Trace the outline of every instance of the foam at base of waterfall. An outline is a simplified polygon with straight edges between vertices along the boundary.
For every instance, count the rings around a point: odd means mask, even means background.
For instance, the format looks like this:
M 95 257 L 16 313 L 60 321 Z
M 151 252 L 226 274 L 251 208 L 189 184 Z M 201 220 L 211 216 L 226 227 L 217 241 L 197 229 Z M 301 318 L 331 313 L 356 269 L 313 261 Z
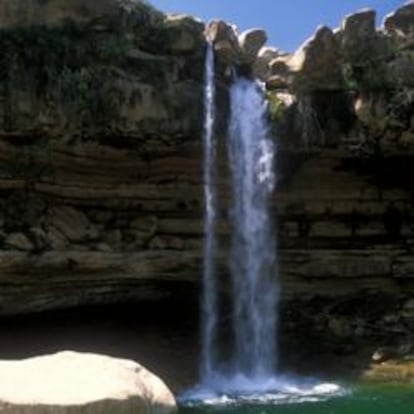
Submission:
M 332 398 L 345 396 L 349 394 L 348 390 L 338 384 L 321 382 L 316 379 L 310 378 L 303 378 L 284 376 L 280 376 L 249 378 L 241 374 L 226 377 L 220 374 L 213 374 L 205 384 L 200 384 L 182 394 L 179 398 L 180 404 L 186 406 L 208 405 L 216 406 L 246 404 L 269 405 L 297 404 L 304 403 L 325 401 Z

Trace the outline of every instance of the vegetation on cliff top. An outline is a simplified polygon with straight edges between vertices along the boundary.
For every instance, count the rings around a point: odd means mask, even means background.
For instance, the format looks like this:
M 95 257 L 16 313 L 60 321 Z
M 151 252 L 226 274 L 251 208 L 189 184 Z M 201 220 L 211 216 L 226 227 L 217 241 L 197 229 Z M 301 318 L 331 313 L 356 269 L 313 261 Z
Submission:
M 20 91 L 27 95 L 26 99 L 41 100 L 47 104 L 60 106 L 74 120 L 84 127 L 98 125 L 116 117 L 123 99 L 122 92 L 117 83 L 121 71 L 133 70 L 138 81 L 150 81 L 154 83 L 162 83 L 163 69 L 159 62 L 152 61 L 135 53 L 139 49 L 140 53 L 161 52 L 167 35 L 164 25 L 164 15 L 148 4 L 137 2 L 134 10 L 108 22 L 106 27 L 93 30 L 83 28 L 70 22 L 57 26 L 48 26 L 18 27 L 0 30 L 0 88 L 5 101 L 4 130 L 14 130 L 19 123 L 20 111 L 16 108 L 22 105 Z

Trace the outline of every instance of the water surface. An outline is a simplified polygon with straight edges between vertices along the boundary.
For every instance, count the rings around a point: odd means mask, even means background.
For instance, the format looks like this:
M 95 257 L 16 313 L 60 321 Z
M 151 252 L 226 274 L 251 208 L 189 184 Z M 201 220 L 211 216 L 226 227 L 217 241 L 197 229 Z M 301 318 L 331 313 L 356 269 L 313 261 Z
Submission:
M 264 403 L 226 402 L 224 398 L 220 405 L 195 405 L 191 407 L 181 407 L 178 414 L 414 414 L 414 385 L 410 386 L 362 386 L 350 388 L 346 394 L 330 397 L 322 396 L 311 399 L 296 400 L 296 402 L 276 401 L 272 403 Z

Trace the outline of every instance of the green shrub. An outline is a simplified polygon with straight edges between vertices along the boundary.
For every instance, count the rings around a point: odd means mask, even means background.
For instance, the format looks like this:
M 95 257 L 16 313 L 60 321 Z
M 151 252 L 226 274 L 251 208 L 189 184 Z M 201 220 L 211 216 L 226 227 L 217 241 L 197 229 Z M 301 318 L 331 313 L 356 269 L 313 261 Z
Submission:
M 3 92 L 10 121 L 8 127 L 12 129 L 14 105 L 13 95 L 20 90 L 27 91 L 39 101 L 51 101 L 64 108 L 68 115 L 84 125 L 92 124 L 105 118 L 110 119 L 116 115 L 116 103 L 118 96 L 111 68 L 117 65 L 121 67 L 127 66 L 126 51 L 130 44 L 124 39 L 116 34 L 85 33 L 69 25 L 62 28 L 47 28 L 41 27 L 0 31 L 0 86 Z
M 271 122 L 277 124 L 281 119 L 283 115 L 286 108 L 286 106 L 284 102 L 279 98 L 278 97 L 276 93 L 268 91 L 266 94 L 266 98 L 268 103 L 268 109 L 269 117 Z

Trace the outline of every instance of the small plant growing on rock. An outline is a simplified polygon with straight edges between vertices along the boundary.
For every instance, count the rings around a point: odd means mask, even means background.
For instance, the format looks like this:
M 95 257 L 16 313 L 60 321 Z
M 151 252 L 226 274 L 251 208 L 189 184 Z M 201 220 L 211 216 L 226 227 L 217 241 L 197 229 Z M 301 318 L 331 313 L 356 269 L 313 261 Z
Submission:
M 342 67 L 342 71 L 345 87 L 347 89 L 352 91 L 354 90 L 358 90 L 358 82 L 355 77 L 354 70 L 351 64 L 347 63 L 345 63 Z
M 281 119 L 286 109 L 286 106 L 284 102 L 278 97 L 276 93 L 268 91 L 266 94 L 266 99 L 268 103 L 268 111 L 271 123 L 273 124 L 277 124 Z

